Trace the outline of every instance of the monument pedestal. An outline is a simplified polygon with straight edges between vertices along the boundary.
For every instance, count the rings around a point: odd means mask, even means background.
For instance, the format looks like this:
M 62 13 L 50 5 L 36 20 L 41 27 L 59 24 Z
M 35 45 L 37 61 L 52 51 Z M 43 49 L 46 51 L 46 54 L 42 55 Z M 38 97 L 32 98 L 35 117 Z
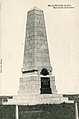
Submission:
M 30 73 L 32 74 L 25 75 L 27 74 L 23 75 L 24 76 L 20 78 L 20 85 L 18 95 L 13 97 L 13 99 L 9 99 L 7 103 L 4 104 L 8 104 L 23 105 L 30 105 L 45 104 L 57 104 L 65 102 L 68 102 L 68 98 L 64 97 L 62 96 L 64 95 L 58 94 L 57 93 L 55 85 L 55 77 L 51 75 L 50 74 L 50 78 L 49 76 L 45 76 L 43 78 L 45 77 L 45 81 L 46 79 L 50 79 L 50 88 L 48 88 L 47 90 L 47 88 L 42 89 L 45 90 L 42 94 L 41 92 L 42 88 L 41 85 L 42 87 L 41 82 L 42 84 L 41 80 L 42 76 L 35 73 Z M 48 83 L 46 82 L 42 82 L 46 84 L 44 85 L 47 87 L 48 85 Z M 51 91 L 51 93 L 48 92 L 49 90 L 50 89 Z M 46 93 L 44 92 L 47 91 Z
M 28 94 L 33 95 L 31 94 L 35 95 L 33 94 L 40 94 L 38 95 L 43 94 L 52 94 L 57 93 L 55 83 L 55 76 L 50 75 L 49 77 L 49 75 L 45 76 L 38 74 L 38 72 L 36 73 L 23 74 L 23 75 L 20 79 L 19 93 L 18 91 L 19 95 Z

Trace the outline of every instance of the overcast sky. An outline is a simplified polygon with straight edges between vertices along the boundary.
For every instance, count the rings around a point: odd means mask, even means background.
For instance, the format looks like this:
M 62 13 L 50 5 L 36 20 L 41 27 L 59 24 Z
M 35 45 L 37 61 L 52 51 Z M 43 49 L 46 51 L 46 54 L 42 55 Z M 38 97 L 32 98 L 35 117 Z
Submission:
M 1 3 L 1 40 L 3 65 L 3 72 L 1 82 L 1 90 L 3 95 L 9 95 L 16 94 L 19 89 L 19 79 L 21 76 L 21 70 L 23 62 L 24 40 L 25 42 L 25 29 L 26 25 L 27 11 L 33 7 L 34 6 L 36 6 L 44 11 L 45 20 L 49 49 L 50 54 L 51 64 L 53 68 L 53 75 L 55 75 L 55 80 L 58 93 L 79 93 L 79 1 L 77 0 L 76 1 L 72 0 L 28 0 L 2 0 Z M 50 5 L 59 4 L 65 4 L 74 6 L 74 9 L 55 9 L 52 7 L 48 7 L 49 3 Z

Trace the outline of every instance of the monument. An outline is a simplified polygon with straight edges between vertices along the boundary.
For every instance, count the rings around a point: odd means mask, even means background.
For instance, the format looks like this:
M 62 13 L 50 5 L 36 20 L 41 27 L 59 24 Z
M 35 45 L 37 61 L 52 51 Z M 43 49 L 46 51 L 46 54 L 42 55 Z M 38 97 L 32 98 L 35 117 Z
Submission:
M 44 17 L 43 11 L 38 9 L 35 6 L 34 9 L 28 12 L 27 15 L 26 33 L 25 41 L 24 54 L 23 66 L 22 73 L 23 76 L 22 77 L 20 80 L 20 89 L 19 93 L 36 94 L 49 94 L 56 93 L 56 88 L 54 80 L 54 76 L 52 76 L 52 68 L 50 62 L 48 46 L 46 33 Z
M 55 76 L 52 75 L 52 67 L 50 62 L 49 51 L 48 47 L 46 31 L 45 24 L 44 15 L 43 11 L 39 9 L 36 7 L 34 7 L 34 8 L 29 11 L 28 10 L 27 16 L 27 20 L 26 29 L 25 38 L 24 55 L 23 64 L 22 73 L 22 77 L 20 78 L 20 82 L 18 94 L 17 96 L 14 96 L 13 100 L 8 100 L 8 104 L 28 105 L 43 104 L 50 104 L 57 103 L 68 102 L 68 98 L 64 97 L 60 94 L 57 94 L 57 92 L 55 82 Z

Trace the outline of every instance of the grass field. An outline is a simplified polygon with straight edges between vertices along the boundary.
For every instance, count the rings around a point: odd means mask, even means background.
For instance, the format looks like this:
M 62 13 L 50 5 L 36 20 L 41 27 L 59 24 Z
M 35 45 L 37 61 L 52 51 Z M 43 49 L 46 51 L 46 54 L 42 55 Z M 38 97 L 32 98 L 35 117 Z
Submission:
M 74 104 L 71 104 L 64 103 L 60 104 L 49 104 L 49 105 L 47 104 L 43 105 L 45 104 L 40 105 L 30 106 L 19 106 L 19 119 L 75 119 L 75 108 Z M 15 105 L 10 105 L 4 106 L 6 105 L 0 105 L 0 119 L 15 119 Z

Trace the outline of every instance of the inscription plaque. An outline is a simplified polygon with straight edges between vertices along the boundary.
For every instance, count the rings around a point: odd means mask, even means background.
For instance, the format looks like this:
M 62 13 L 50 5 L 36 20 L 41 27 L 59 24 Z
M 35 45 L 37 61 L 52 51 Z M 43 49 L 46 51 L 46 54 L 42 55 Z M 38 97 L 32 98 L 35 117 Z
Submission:
M 50 82 L 50 78 L 48 77 L 41 77 L 41 87 L 40 91 L 41 89 L 41 94 L 51 94 Z

